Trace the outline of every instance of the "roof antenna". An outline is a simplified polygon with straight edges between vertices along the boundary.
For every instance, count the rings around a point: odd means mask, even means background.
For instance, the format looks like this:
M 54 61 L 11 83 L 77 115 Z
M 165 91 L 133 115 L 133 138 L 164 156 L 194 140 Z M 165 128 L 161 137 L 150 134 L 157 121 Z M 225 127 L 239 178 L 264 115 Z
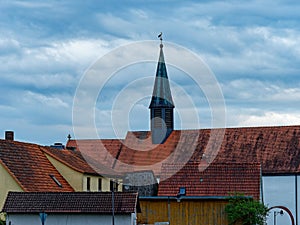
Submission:
M 162 40 L 163 40 L 162 36 L 162 32 L 160 32 L 159 36 L 158 34 L 158 38 L 159 38 L 161 42 L 160 47 L 162 48 L 163 47 Z

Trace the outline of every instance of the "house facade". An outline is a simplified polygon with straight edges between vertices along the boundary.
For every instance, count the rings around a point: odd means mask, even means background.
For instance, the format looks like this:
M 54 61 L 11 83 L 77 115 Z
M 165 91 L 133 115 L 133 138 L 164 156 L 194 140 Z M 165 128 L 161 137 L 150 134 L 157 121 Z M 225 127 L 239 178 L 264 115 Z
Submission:
M 59 172 L 49 161 L 45 155 L 41 150 L 41 146 L 34 144 L 25 143 L 12 140 L 0 140 L 0 207 L 1 209 L 9 191 L 13 191 L 26 192 L 33 191 L 37 192 L 41 191 L 64 192 L 72 192 L 74 190 Z
M 268 207 L 277 206 L 284 206 L 288 208 L 292 214 L 295 224 L 299 224 L 300 214 L 300 182 L 300 175 L 295 174 L 295 175 L 290 174 L 286 175 L 282 174 L 283 175 L 271 175 L 273 176 L 264 175 L 262 178 L 262 183 L 264 196 L 263 197 L 263 201 Z M 274 212 L 276 215 L 280 210 L 280 208 L 276 208 L 271 210 L 268 218 L 267 219 L 267 224 L 274 224 L 274 218 L 277 224 L 292 224 L 291 219 L 289 215 L 285 210 L 283 214 L 279 214 L 278 216 L 274 216 Z
M 105 166 L 91 158 L 89 156 L 85 156 L 83 152 L 77 151 L 73 148 L 60 149 L 45 147 L 42 149 L 48 159 L 55 167 L 59 172 L 68 182 L 74 189 L 76 191 L 111 191 L 112 187 L 116 191 L 122 191 L 121 179 L 121 175 L 108 167 Z
M 70 193 L 38 192 L 9 192 L 2 211 L 6 213 L 6 223 L 12 225 L 38 225 L 42 224 L 61 225 L 80 225 L 84 224 L 89 225 L 111 225 L 113 220 L 115 225 L 136 225 L 136 214 L 140 211 L 137 193 L 116 193 L 113 197 L 114 201 L 112 201 L 112 194 L 109 192 L 98 192 L 94 193 L 90 192 L 74 192 Z
M 97 225 L 101 224 L 102 225 L 112 225 L 112 215 L 91 214 L 77 213 L 78 214 L 70 213 L 52 213 L 47 215 L 45 224 L 58 225 Z M 15 213 L 8 213 L 7 218 L 8 224 L 14 225 L 41 225 L 40 213 L 29 213 L 23 214 L 19 213 L 13 214 Z M 134 218 L 127 215 L 115 215 L 115 225 L 135 225 Z
M 3 206 L 6 196 L 9 191 L 23 191 L 23 190 L 16 180 L 14 178 L 7 170 L 7 168 L 5 168 L 1 163 L 0 168 L 0 203 L 1 207 Z

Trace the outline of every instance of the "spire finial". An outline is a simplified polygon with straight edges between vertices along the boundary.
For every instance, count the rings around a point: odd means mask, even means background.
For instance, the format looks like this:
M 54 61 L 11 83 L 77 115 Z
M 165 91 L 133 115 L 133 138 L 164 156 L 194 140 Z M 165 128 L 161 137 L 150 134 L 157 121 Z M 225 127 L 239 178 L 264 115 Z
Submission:
M 162 36 L 162 32 L 160 32 L 159 36 L 158 34 L 158 38 L 159 38 L 161 42 L 160 47 L 162 48 L 163 47 L 162 40 L 163 40 Z

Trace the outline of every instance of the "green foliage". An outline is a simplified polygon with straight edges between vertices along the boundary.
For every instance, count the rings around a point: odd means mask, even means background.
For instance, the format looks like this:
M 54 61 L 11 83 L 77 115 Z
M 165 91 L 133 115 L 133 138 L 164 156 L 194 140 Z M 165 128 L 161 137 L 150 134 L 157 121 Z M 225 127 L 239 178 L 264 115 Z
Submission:
M 235 194 L 230 196 L 229 199 L 229 203 L 226 205 L 225 210 L 226 213 L 228 218 L 229 225 L 241 224 L 244 225 L 264 225 L 265 219 L 268 213 L 268 209 L 264 204 L 259 201 L 254 200 L 251 198 L 246 197 L 242 194 L 236 193 Z
M 6 214 L 2 212 L 0 214 L 0 225 L 6 225 L 5 218 L 6 218 Z

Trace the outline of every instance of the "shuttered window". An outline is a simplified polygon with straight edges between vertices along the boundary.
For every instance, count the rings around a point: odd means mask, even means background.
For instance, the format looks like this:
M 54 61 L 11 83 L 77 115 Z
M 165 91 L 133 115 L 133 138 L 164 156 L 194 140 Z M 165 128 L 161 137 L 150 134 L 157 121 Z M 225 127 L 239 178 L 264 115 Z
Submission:
M 159 128 L 162 127 L 162 109 L 154 109 L 154 119 L 153 117 L 154 121 L 154 126 L 155 128 Z
M 165 121 L 167 128 L 173 128 L 173 114 L 172 109 L 165 109 Z

